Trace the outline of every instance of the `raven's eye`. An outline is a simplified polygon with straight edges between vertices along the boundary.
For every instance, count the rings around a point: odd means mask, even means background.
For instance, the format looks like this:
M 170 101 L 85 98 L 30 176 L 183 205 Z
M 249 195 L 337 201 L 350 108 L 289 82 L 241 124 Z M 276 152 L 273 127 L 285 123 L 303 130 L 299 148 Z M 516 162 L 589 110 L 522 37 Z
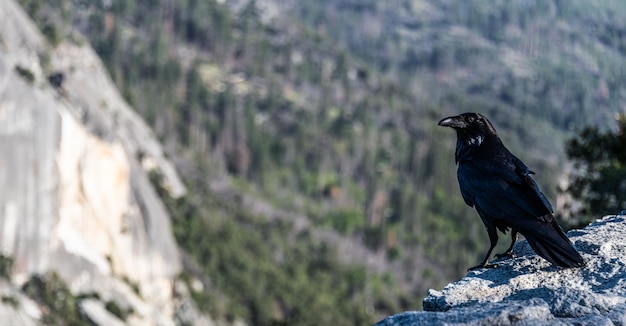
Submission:
M 475 120 L 476 119 L 472 116 L 470 116 L 469 118 L 468 116 L 468 121 L 469 123 L 473 123 Z

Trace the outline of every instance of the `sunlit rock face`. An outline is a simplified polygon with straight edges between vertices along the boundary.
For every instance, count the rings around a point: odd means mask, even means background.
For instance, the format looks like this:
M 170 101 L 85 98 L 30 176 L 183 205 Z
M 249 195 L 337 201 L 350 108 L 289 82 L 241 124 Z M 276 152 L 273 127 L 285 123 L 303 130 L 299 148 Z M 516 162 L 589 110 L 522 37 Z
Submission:
M 124 101 L 112 84 L 95 53 L 90 48 L 80 45 L 63 43 L 54 48 L 47 44 L 35 26 L 14 1 L 0 1 L 0 254 L 13 258 L 12 282 L 18 286 L 34 274 L 57 271 L 75 293 L 96 292 L 103 301 L 114 300 L 121 306 L 132 307 L 134 312 L 127 322 L 131 324 L 162 325 L 172 324 L 176 308 L 174 297 L 175 279 L 182 267 L 172 234 L 168 214 L 148 178 L 149 170 L 155 170 L 163 177 L 164 185 L 173 197 L 181 196 L 186 190 L 151 131 Z M 61 72 L 64 77 L 61 86 L 50 85 L 47 76 L 54 72 Z M 98 311 L 91 302 L 89 311 Z

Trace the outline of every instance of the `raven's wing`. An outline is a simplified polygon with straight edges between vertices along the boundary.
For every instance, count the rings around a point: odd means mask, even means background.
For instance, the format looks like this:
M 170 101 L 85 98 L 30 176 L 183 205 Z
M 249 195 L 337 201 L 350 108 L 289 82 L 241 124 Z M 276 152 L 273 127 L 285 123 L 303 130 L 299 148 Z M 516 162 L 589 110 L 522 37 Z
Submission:
M 526 218 L 538 218 L 553 212 L 551 206 L 530 175 L 532 172 L 519 159 L 513 157 L 497 164 L 482 161 L 468 160 L 460 163 L 457 172 L 462 195 L 466 203 L 471 206 L 477 205 L 488 214 L 493 217 L 513 222 L 522 220 Z
M 547 209 L 552 213 L 554 212 L 553 208 L 534 180 L 531 176 L 531 174 L 536 174 L 528 168 L 520 159 L 515 156 L 511 154 L 512 158 L 512 162 L 515 166 L 515 173 L 517 177 L 522 178 L 527 185 L 535 192 Z

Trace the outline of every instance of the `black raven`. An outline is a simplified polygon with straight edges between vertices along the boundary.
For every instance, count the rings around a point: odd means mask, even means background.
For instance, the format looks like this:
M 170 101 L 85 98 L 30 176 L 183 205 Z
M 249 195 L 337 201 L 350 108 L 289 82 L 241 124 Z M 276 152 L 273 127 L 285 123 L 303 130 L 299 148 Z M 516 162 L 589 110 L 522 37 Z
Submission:
M 508 250 L 499 256 L 512 256 L 512 251 L 518 232 L 522 234 L 536 253 L 553 264 L 567 268 L 583 266 L 584 262 L 555 219 L 552 207 L 531 176 L 533 172 L 518 158 L 511 153 L 503 144 L 489 120 L 479 113 L 466 113 L 442 119 L 437 125 L 453 128 L 457 134 L 455 160 L 458 166 L 457 176 L 463 198 L 467 205 L 476 209 L 486 227 L 490 241 L 490 247 L 483 261 L 472 269 L 497 266 L 488 264 L 489 257 L 498 240 L 497 229 L 504 233 L 511 229 L 512 243 Z

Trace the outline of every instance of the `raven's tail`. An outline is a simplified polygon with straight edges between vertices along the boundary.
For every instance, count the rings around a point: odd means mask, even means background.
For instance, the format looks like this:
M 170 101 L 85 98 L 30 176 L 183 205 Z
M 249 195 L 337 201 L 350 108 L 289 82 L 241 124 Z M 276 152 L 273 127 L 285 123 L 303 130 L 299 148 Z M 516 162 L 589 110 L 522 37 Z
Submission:
M 530 245 L 537 254 L 555 265 L 566 268 L 580 267 L 584 265 L 584 260 L 574 247 L 556 221 L 553 220 L 549 222 L 537 221 L 541 223 L 531 230 L 526 230 L 521 232 L 526 238 Z

